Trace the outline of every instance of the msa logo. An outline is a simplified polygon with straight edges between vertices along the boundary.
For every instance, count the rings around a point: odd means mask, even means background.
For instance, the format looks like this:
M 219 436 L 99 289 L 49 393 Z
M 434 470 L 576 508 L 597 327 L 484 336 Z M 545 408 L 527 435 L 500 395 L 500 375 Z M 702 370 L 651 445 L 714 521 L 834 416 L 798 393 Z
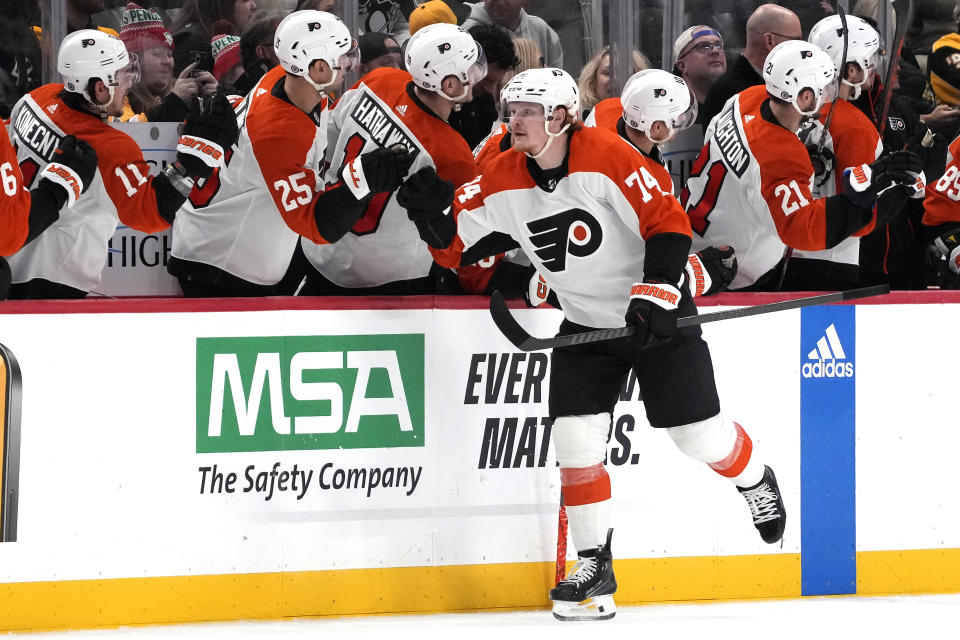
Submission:
M 825 331 L 824 335 L 818 339 L 816 348 L 810 351 L 807 357 L 809 361 L 802 365 L 802 375 L 806 378 L 852 378 L 854 374 L 854 363 L 846 361 L 847 357 L 840 341 L 835 325 L 831 323 Z
M 198 338 L 196 352 L 196 448 L 198 453 L 217 452 L 399 447 L 424 447 L 424 335 L 418 334 L 400 335 L 314 336 L 228 338 Z
M 568 254 L 575 257 L 587 257 L 599 248 L 603 237 L 601 224 L 587 212 L 580 209 L 570 209 L 547 217 L 531 221 L 526 224 L 531 234 L 529 239 L 536 248 L 534 252 L 545 268 L 552 272 L 564 271 Z

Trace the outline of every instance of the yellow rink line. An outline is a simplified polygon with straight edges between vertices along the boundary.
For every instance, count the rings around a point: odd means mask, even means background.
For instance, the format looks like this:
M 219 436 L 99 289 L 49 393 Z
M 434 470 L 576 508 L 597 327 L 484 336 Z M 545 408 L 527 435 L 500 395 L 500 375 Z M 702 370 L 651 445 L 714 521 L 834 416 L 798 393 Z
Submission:
M 498 564 L 138 578 L 0 584 L 0 630 L 41 630 L 202 621 L 393 613 L 423 613 L 451 611 L 548 607 L 547 591 L 552 584 L 554 569 L 552 563 L 511 563 Z M 616 560 L 617 602 L 624 605 L 666 601 L 799 597 L 801 592 L 800 554 Z M 858 553 L 858 588 L 863 593 L 960 591 L 960 550 L 948 550 Z

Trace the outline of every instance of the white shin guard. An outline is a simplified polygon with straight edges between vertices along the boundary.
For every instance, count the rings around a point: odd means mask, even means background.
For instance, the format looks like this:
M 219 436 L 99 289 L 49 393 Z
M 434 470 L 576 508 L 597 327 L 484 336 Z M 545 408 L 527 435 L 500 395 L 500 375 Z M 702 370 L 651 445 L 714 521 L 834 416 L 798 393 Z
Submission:
M 717 471 L 717 465 L 740 453 L 739 448 L 745 435 L 734 422 L 724 418 L 722 414 L 717 415 L 699 422 L 665 429 L 679 449 L 688 456 L 712 466 Z M 723 474 L 740 487 L 747 487 L 755 485 L 763 478 L 764 466 L 755 455 L 750 454 L 743 469 L 734 476 Z
M 561 469 L 585 469 L 602 464 L 606 455 L 607 441 L 611 417 L 609 413 L 575 416 L 562 416 L 555 419 L 552 431 L 552 438 L 557 460 Z M 605 500 L 597 503 L 566 507 L 570 532 L 576 549 L 581 550 L 591 549 L 604 544 L 609 526 L 609 501 Z

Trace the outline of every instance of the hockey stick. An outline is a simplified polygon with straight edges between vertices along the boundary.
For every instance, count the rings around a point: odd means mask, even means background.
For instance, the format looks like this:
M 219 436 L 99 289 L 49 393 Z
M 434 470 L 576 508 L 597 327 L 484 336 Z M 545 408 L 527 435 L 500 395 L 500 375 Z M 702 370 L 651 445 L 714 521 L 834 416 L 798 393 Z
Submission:
M 887 118 L 892 97 L 893 87 L 892 89 L 893 78 L 896 73 L 907 28 L 912 24 L 915 6 L 913 0 L 893 0 L 892 6 L 896 16 L 896 28 L 884 81 L 880 102 L 881 108 L 878 121 L 875 123 L 882 138 L 887 122 Z
M 629 326 L 578 333 L 548 338 L 537 338 L 532 336 L 521 326 L 510 312 L 501 293 L 497 290 L 491 295 L 490 312 L 496 326 L 513 345 L 522 351 L 536 351 L 609 340 L 630 336 L 636 332 L 636 327 Z M 740 308 L 700 315 L 679 318 L 677 322 L 678 328 L 703 324 L 718 321 L 839 302 L 887 294 L 890 290 L 889 285 L 884 284 L 838 292 Z
M 568 523 L 566 510 L 564 504 L 563 496 L 561 490 L 560 507 L 559 505 L 557 536 L 557 549 L 555 571 L 555 586 L 559 584 L 565 577 L 566 573 L 566 560 L 568 529 Z

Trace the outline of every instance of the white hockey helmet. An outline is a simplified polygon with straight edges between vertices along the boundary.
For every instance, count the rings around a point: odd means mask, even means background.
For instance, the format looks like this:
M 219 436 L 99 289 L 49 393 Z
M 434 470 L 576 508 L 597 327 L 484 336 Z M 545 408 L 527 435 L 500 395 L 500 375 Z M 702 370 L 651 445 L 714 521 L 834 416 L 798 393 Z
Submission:
M 469 33 L 455 25 L 447 23 L 435 23 L 419 29 L 407 42 L 405 52 L 406 67 L 416 85 L 426 90 L 437 92 L 452 101 L 462 100 L 467 96 L 469 89 L 487 75 L 487 62 L 482 48 Z M 441 87 L 443 79 L 452 75 L 466 85 L 460 96 L 450 96 L 444 93 Z
M 511 103 L 524 102 L 537 104 L 543 107 L 543 127 L 548 136 L 547 144 L 536 154 L 526 154 L 535 159 L 545 153 L 555 138 L 565 132 L 571 124 L 579 119 L 580 106 L 578 85 L 566 71 L 558 68 L 530 68 L 514 76 L 501 92 L 501 119 L 510 131 L 515 109 Z M 572 120 L 564 125 L 558 132 L 554 133 L 549 130 L 549 122 L 557 107 L 564 107 Z
M 881 36 L 869 23 L 857 16 L 846 16 L 848 32 L 846 60 L 842 61 L 844 38 L 841 18 L 837 15 L 832 15 L 821 20 L 812 28 L 808 40 L 822 49 L 830 56 L 837 73 L 841 77 L 843 84 L 854 88 L 853 99 L 858 98 L 862 87 L 878 72 L 880 63 L 885 53 Z M 845 62 L 857 63 L 865 74 L 861 83 L 852 83 L 843 78 Z
M 791 40 L 780 43 L 771 50 L 764 63 L 763 76 L 767 91 L 770 95 L 791 103 L 797 111 L 806 116 L 811 116 L 817 113 L 822 105 L 833 101 L 837 95 L 836 71 L 830 57 L 816 45 L 807 42 Z M 816 97 L 815 105 L 811 110 L 802 111 L 796 102 L 803 89 L 811 89 Z
M 301 10 L 290 14 L 282 20 L 276 29 L 274 43 L 275 52 L 283 69 L 288 73 L 305 79 L 319 91 L 323 91 L 335 82 L 339 71 L 347 72 L 356 69 L 359 64 L 359 52 L 357 43 L 341 19 L 330 13 L 313 10 Z M 315 83 L 309 76 L 309 67 L 315 60 L 322 60 L 329 66 L 333 73 L 329 82 L 322 84 Z
M 697 118 L 697 101 L 682 78 L 660 69 L 646 69 L 638 72 L 629 78 L 625 85 L 620 98 L 623 111 L 623 121 L 632 128 L 641 131 L 657 144 L 669 141 L 677 131 L 689 127 Z M 655 141 L 649 132 L 656 121 L 662 121 L 669 130 L 668 137 Z
M 61 43 L 58 54 L 57 63 L 58 71 L 62 77 L 65 89 L 70 92 L 82 94 L 86 100 L 92 104 L 97 104 L 94 96 L 89 93 L 90 80 L 99 79 L 105 83 L 112 101 L 116 88 L 128 89 L 139 81 L 139 67 L 136 55 L 129 54 L 124 44 L 119 38 L 98 30 L 84 29 L 68 34 Z

